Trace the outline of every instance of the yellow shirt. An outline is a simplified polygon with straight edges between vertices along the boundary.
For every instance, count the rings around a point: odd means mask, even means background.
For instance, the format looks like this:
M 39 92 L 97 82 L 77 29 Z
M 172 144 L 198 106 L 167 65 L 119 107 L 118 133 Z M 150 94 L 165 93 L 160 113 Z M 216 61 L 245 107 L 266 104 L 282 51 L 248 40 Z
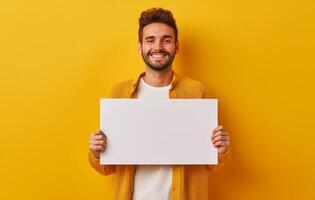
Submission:
M 208 179 L 207 172 L 210 172 L 224 164 L 230 156 L 230 150 L 222 155 L 219 155 L 219 161 L 218 165 L 173 165 L 172 182 L 170 197 L 171 200 L 208 200 Z M 89 161 L 92 167 L 102 175 L 109 175 L 113 174 L 115 177 L 114 194 L 115 200 L 131 200 L 133 195 L 133 188 L 135 171 L 136 167 L 133 165 L 100 165 L 100 160 L 94 156 L 90 151 L 89 154 Z M 200 82 L 177 74 L 178 73 L 173 72 L 173 78 L 171 83 L 171 87 L 169 91 L 169 98 L 190 99 L 194 99 L 208 98 L 210 97 L 204 85 Z M 145 73 L 141 73 L 138 77 L 117 84 L 112 90 L 110 97 L 113 98 L 137 98 L 136 90 L 140 79 Z M 209 131 L 209 141 L 210 139 L 210 133 Z

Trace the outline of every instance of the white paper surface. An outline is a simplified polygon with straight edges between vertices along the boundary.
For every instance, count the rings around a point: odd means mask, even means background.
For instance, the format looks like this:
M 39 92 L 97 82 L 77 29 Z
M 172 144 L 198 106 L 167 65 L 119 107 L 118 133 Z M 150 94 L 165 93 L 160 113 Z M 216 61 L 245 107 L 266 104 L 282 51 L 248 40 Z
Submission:
M 211 141 L 212 130 L 217 126 L 217 99 L 179 99 L 157 100 L 125 99 L 101 99 L 100 104 L 100 127 L 107 137 L 107 146 L 105 152 L 101 153 L 100 164 L 116 164 L 120 165 L 129 164 L 160 164 L 169 164 L 173 165 L 178 164 L 218 164 L 218 159 L 217 150 L 213 145 Z

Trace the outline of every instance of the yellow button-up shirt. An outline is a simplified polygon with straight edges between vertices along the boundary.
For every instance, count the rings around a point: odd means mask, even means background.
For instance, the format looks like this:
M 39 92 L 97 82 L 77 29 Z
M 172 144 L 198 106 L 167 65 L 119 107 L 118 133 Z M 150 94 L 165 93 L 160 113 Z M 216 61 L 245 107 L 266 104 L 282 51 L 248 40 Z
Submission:
M 208 176 L 207 172 L 210 172 L 224 164 L 230 155 L 230 149 L 222 155 L 219 155 L 219 161 L 218 165 L 173 165 L 172 182 L 170 197 L 171 200 L 208 200 Z M 89 161 L 92 167 L 102 175 L 115 175 L 115 189 L 114 194 L 115 200 L 131 200 L 133 195 L 134 178 L 136 167 L 133 165 L 100 165 L 100 160 L 94 156 L 90 151 L 89 154 Z M 169 98 L 190 99 L 210 98 L 206 88 L 201 82 L 179 75 L 173 71 L 173 76 L 169 93 Z M 119 83 L 112 89 L 110 97 L 113 98 L 137 98 L 136 90 L 140 79 L 145 73 L 141 73 L 138 77 Z M 210 131 L 209 133 L 209 141 L 210 139 Z

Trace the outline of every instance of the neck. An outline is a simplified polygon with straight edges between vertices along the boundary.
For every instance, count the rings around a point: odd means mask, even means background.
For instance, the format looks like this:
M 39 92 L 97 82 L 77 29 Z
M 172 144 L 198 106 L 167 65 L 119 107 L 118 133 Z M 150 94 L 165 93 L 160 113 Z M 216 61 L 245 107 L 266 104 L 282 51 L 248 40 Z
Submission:
M 152 70 L 151 68 L 147 67 L 146 66 L 145 75 L 143 78 L 145 82 L 146 83 L 152 86 L 157 87 L 162 87 L 171 84 L 172 79 L 173 75 L 172 71 L 172 67 L 171 66 L 161 71 Z

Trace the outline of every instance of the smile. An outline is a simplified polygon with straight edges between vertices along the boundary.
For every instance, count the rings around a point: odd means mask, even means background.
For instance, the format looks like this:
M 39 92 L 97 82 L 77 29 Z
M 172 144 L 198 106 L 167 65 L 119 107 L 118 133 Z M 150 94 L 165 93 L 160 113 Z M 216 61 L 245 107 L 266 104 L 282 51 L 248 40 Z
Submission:
M 151 53 L 150 56 L 154 58 L 162 58 L 166 56 L 168 54 L 162 53 Z

